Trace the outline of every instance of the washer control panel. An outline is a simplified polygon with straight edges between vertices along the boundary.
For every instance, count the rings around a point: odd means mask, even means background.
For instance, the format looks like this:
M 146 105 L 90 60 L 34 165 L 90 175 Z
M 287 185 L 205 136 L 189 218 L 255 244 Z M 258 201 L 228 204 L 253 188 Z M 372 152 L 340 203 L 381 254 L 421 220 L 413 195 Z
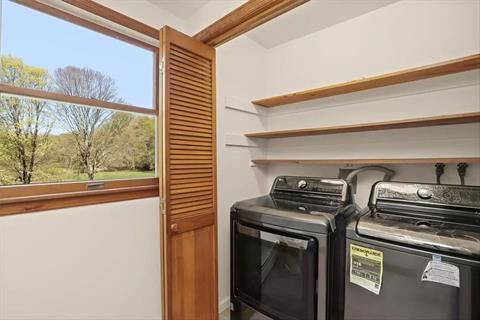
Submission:
M 374 193 L 372 199 L 374 204 L 379 201 L 385 201 L 390 203 L 397 202 L 413 202 L 436 205 L 457 206 L 474 208 L 480 211 L 480 186 L 449 185 L 429 184 L 397 182 L 378 182 L 374 188 Z
M 428 199 L 432 198 L 433 194 L 433 193 L 430 189 L 426 188 L 419 188 L 417 191 L 417 195 L 422 199 Z

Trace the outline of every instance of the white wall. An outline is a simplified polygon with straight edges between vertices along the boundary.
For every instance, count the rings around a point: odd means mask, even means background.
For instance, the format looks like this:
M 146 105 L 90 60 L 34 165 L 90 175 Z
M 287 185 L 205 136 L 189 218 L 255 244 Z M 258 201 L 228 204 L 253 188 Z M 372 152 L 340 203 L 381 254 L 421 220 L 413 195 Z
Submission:
M 59 210 L 0 218 L 0 319 L 159 319 L 161 315 L 160 294 L 160 240 L 158 198 Z M 262 149 L 256 149 L 225 147 L 222 133 L 243 134 L 244 129 L 259 130 L 265 129 L 263 121 L 252 115 L 224 109 L 220 101 L 218 106 L 219 156 L 218 174 L 219 202 L 219 297 L 223 308 L 228 306 L 229 286 L 229 207 L 235 200 L 256 196 L 265 190 L 266 174 L 253 171 L 249 166 L 249 159 L 258 152 L 262 158 L 266 155 Z M 257 58 L 264 54 L 264 49 L 246 37 L 227 44 L 218 49 L 218 93 L 219 101 L 227 97 L 248 97 L 252 94 L 261 95 L 265 92 L 265 81 L 259 80 L 265 77 L 266 61 Z M 156 28 L 168 25 L 187 34 L 193 34 L 245 1 L 210 2 L 189 19 L 184 21 L 146 0 L 125 1 L 109 0 L 98 0 L 102 4 Z M 252 74 L 256 75 L 256 81 L 248 80 Z M 78 10 L 71 9 L 77 12 L 90 16 Z M 60 5 L 52 0 L 45 0 Z
M 286 91 L 294 91 L 356 79 L 367 76 L 376 75 L 454 58 L 479 52 L 480 14 L 480 2 L 476 0 L 431 0 L 427 1 L 407 0 L 394 3 L 366 14 L 276 47 L 269 51 L 268 64 L 267 95 L 282 94 Z
M 355 79 L 480 52 L 479 2 L 475 1 L 402 1 L 274 48 L 266 50 L 244 35 L 217 48 L 218 197 L 219 299 L 223 306 L 227 306 L 229 291 L 229 208 L 236 201 L 267 193 L 273 178 L 281 174 L 336 176 L 338 166 L 269 166 L 249 167 L 252 158 L 279 157 L 303 158 L 338 157 L 478 156 L 480 147 L 478 140 L 480 129 L 475 125 L 399 130 L 384 132 L 273 140 L 262 148 L 225 146 L 226 134 L 241 135 L 245 132 L 347 123 L 479 110 L 479 73 L 472 72 L 366 92 L 271 109 L 266 117 L 224 108 L 225 97 L 231 97 L 243 101 Z M 158 198 L 125 202 L 0 218 L 0 319 L 151 319 L 160 317 Z M 206 24 L 208 19 L 199 16 L 191 18 L 187 26 L 175 17 L 144 0 L 132 1 L 101 0 L 100 2 L 155 27 L 166 24 L 193 35 L 197 26 Z M 433 181 L 433 166 L 390 166 L 398 172 L 398 180 Z M 359 190 L 360 201 L 364 203 L 371 184 L 379 175 L 363 175 Z M 480 169 L 478 165 L 468 168 L 467 184 L 480 184 Z M 457 183 L 454 166 L 448 166 L 444 181 Z
M 11 216 L 0 218 L 0 319 L 153 319 L 161 319 L 160 251 L 159 204 L 158 198 L 145 199 Z M 167 25 L 184 32 L 189 32 L 184 22 L 172 14 L 145 0 L 126 1 L 108 0 L 97 1 L 111 8 L 157 28 Z M 44 0 L 90 18 L 89 14 L 52 0 Z M 102 19 L 94 18 L 102 23 Z
M 315 33 L 268 50 L 267 57 L 267 96 L 342 82 L 461 57 L 480 52 L 480 1 L 401 1 Z M 349 124 L 480 111 L 480 72 L 473 71 L 464 73 L 390 87 L 270 109 L 268 113 L 268 129 L 273 130 Z M 268 157 L 312 159 L 335 158 L 386 158 L 480 156 L 480 126 L 476 124 L 428 128 L 408 129 L 271 140 L 268 144 Z M 271 166 L 267 170 L 269 184 L 279 174 L 301 174 L 319 176 L 325 175 L 336 176 L 338 167 L 312 166 Z M 393 166 L 399 172 L 394 180 L 435 182 L 434 165 L 410 166 Z M 372 181 L 379 178 L 379 174 L 364 174 L 359 187 L 358 202 L 365 206 Z M 470 165 L 466 182 L 472 184 L 480 184 L 480 165 Z M 449 165 L 442 181 L 446 183 L 458 183 L 455 165 Z
M 474 125 L 453 126 L 448 128 L 413 129 L 384 132 L 274 140 L 260 148 L 226 146 L 227 135 L 240 136 L 245 132 L 404 118 L 466 111 L 479 111 L 479 72 L 472 72 L 361 93 L 331 98 L 269 110 L 266 117 L 225 108 L 226 97 L 246 102 L 243 107 L 254 111 L 248 101 L 258 98 L 340 82 L 435 62 L 479 52 L 479 6 L 477 1 L 453 1 L 402 1 L 274 48 L 267 50 L 244 35 L 217 48 L 218 199 L 219 295 L 221 308 L 226 307 L 229 295 L 229 208 L 236 201 L 267 193 L 273 178 L 281 174 L 293 174 L 319 176 L 336 176 L 338 166 L 270 166 L 250 168 L 249 161 L 254 158 L 277 157 L 291 158 L 352 157 L 478 156 L 480 147 L 478 140 L 480 129 Z M 166 24 L 192 35 L 231 8 L 233 2 L 223 3 L 213 1 L 182 24 L 167 14 L 158 15 L 155 8 L 143 14 L 139 8 L 119 1 L 101 0 L 120 11 L 134 13 L 136 17 L 154 26 Z M 432 165 L 389 166 L 397 171 L 399 180 L 432 182 L 434 178 Z M 365 203 L 371 183 L 380 178 L 380 174 L 363 174 L 358 193 L 360 203 Z M 478 165 L 468 168 L 467 184 L 480 184 L 480 169 Z M 454 166 L 449 165 L 443 181 L 458 183 Z
M 258 98 L 321 86 L 438 62 L 480 52 L 480 3 L 476 1 L 401 1 L 301 38 L 267 50 L 258 46 L 244 35 L 217 48 L 218 123 L 219 209 L 219 265 L 220 299 L 227 297 L 229 292 L 229 243 L 228 208 L 236 201 L 267 193 L 274 178 L 280 174 L 337 177 L 339 166 L 276 165 L 249 167 L 249 160 L 256 158 L 387 158 L 480 156 L 480 126 L 475 124 L 459 125 L 445 127 L 408 129 L 269 140 L 263 148 L 225 147 L 225 134 L 334 125 L 390 120 L 464 112 L 480 111 L 480 72 L 474 71 L 358 93 L 318 100 L 265 110 L 266 116 L 261 117 L 224 108 L 224 97 L 230 95 L 240 100 L 249 101 Z M 435 182 L 435 170 L 433 165 L 388 165 L 398 173 L 394 180 Z M 378 173 L 366 173 L 359 176 L 357 199 L 359 205 L 366 205 L 371 185 L 383 176 Z M 466 183 L 480 185 L 480 165 L 469 165 Z M 455 165 L 448 165 L 442 183 L 459 183 Z M 245 108 L 253 111 L 252 106 L 245 102 Z
M 221 46 L 217 50 L 217 83 L 218 169 L 218 243 L 219 289 L 220 311 L 228 306 L 230 282 L 230 250 L 229 209 L 234 202 L 263 194 L 266 188 L 266 173 L 252 169 L 249 165 L 251 157 L 265 157 L 266 148 L 256 148 L 229 146 L 225 146 L 227 135 L 240 136 L 246 131 L 265 130 L 265 119 L 254 114 L 225 108 L 225 98 L 234 98 L 248 101 L 252 95 L 261 95 L 265 89 L 265 78 L 266 70 L 265 49 L 246 37 L 240 37 Z
M 160 258 L 159 203 L 158 198 L 136 200 L 3 217 L 0 220 L 0 319 L 159 319 L 161 315 L 160 304 Z

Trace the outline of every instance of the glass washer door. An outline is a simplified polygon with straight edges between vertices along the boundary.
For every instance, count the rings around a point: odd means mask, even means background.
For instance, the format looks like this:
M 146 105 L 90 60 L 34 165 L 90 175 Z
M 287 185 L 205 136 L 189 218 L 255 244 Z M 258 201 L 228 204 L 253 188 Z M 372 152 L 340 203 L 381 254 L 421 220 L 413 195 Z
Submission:
M 318 247 L 316 238 L 286 233 L 261 227 L 242 224 L 237 222 L 235 226 L 235 243 L 234 253 L 235 269 L 234 280 L 236 294 L 257 309 L 263 311 L 277 319 L 316 319 L 316 307 L 317 255 Z

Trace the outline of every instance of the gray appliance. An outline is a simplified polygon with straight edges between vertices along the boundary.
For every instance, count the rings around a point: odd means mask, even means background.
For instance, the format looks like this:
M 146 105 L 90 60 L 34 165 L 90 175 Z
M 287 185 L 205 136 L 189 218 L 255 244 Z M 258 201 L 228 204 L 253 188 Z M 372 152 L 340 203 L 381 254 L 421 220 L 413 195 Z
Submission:
M 280 319 L 284 320 L 323 319 L 335 317 L 338 311 L 334 306 L 341 306 L 344 302 L 336 299 L 343 296 L 343 272 L 337 272 L 344 269 L 345 224 L 346 218 L 355 212 L 355 207 L 351 203 L 350 189 L 344 180 L 338 179 L 281 176 L 275 179 L 273 186 L 269 195 L 235 203 L 231 209 L 231 319 L 238 320 Z
M 347 228 L 345 295 L 345 319 L 386 320 L 433 320 L 480 319 L 480 186 L 443 185 L 389 182 L 379 182 L 373 187 L 367 211 L 349 222 Z

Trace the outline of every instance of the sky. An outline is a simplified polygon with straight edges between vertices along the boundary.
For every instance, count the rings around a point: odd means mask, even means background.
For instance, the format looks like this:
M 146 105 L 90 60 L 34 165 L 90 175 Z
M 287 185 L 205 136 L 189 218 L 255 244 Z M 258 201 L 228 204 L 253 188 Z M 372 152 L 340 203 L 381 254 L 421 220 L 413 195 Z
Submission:
M 152 52 L 91 30 L 14 3 L 8 0 L 0 0 L 2 6 L 0 32 L 1 32 L 0 53 L 14 56 L 22 59 L 25 64 L 48 69 L 52 74 L 55 69 L 68 66 L 87 67 L 102 72 L 115 80 L 118 90 L 118 94 L 126 103 L 142 107 L 152 108 L 153 86 L 153 56 Z

